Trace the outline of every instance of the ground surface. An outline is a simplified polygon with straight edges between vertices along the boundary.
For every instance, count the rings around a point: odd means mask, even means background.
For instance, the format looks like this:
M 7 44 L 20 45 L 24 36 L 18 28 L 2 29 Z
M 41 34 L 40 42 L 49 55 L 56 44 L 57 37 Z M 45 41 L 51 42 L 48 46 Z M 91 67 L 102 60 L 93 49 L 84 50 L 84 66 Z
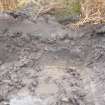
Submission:
M 105 105 L 105 41 L 104 26 L 89 26 L 79 29 L 81 30 L 76 30 L 68 29 L 58 23 L 53 17 L 47 16 L 39 17 L 36 22 L 32 22 L 32 21 L 24 17 L 19 17 L 15 19 L 9 16 L 4 16 L 4 15 L 0 17 L 0 105 Z

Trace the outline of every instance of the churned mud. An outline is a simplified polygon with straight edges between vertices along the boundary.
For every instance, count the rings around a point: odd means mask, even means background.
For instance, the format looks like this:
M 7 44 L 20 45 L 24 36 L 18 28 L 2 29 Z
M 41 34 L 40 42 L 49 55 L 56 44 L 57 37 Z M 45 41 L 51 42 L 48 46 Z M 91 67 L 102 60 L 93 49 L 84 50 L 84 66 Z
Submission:
M 37 19 L 37 21 L 31 21 L 30 19 L 23 17 L 14 18 L 10 16 L 6 15 L 0 17 L 0 105 L 105 105 L 105 36 L 104 32 L 105 28 L 104 25 L 87 26 L 78 30 L 67 29 L 56 21 L 53 17 L 49 16 L 42 16 Z

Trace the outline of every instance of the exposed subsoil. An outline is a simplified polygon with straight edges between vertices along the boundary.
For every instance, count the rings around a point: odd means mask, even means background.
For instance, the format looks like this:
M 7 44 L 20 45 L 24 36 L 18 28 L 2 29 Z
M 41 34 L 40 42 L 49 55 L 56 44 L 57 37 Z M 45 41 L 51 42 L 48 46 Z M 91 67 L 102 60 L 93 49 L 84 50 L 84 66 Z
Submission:
M 32 21 L 26 18 L 22 17 L 15 18 L 8 16 L 1 16 L 0 19 L 0 105 L 105 105 L 105 32 L 104 34 L 105 29 L 105 25 L 99 25 L 87 26 L 83 27 L 78 30 L 74 30 L 66 28 L 62 25 L 57 22 L 53 17 L 47 15 L 39 17 L 36 22 L 32 22 Z

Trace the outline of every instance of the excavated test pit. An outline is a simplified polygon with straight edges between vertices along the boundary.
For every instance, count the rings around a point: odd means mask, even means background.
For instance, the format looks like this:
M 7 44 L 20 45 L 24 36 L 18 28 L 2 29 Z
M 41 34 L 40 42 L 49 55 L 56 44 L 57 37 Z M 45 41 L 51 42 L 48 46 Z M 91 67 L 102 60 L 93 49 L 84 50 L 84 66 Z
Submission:
M 104 55 L 105 57 L 104 48 L 105 44 L 104 34 L 100 35 L 94 32 L 92 28 L 82 29 L 78 31 L 74 31 L 66 28 L 58 23 L 53 17 L 47 16 L 39 17 L 35 23 L 25 18 L 21 19 L 16 19 L 7 16 L 6 18 L 0 18 L 0 76 L 0 105 L 58 105 L 105 105 L 104 94 L 104 66 L 104 60 L 105 62 Z M 98 28 L 94 28 L 95 31 Z

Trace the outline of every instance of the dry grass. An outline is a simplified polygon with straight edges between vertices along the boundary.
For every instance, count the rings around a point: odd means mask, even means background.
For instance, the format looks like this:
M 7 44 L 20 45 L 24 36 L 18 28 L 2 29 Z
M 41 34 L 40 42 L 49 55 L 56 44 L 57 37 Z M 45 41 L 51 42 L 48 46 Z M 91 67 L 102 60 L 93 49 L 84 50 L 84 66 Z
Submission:
M 38 16 L 41 13 L 46 13 L 53 9 L 58 8 L 62 8 L 64 4 L 64 2 L 67 0 L 0 0 L 0 11 L 14 11 L 25 6 L 26 5 L 30 3 L 33 3 L 34 5 L 34 9 L 36 12 Z M 105 22 L 105 0 L 80 0 L 81 8 L 81 19 L 78 23 L 77 21 L 77 25 L 82 25 L 86 23 L 90 23 L 91 22 L 97 24 L 95 23 Z M 71 0 L 72 3 L 73 0 Z
M 0 0 L 0 11 L 4 11 L 2 12 L 9 11 L 14 11 L 19 8 L 25 5 L 26 4 L 30 3 L 31 1 L 35 1 L 33 0 Z
M 44 11 L 46 7 L 47 10 L 49 8 L 53 8 L 51 7 L 55 5 L 55 0 L 49 0 L 51 1 L 45 0 L 0 0 L 0 11 L 14 11 L 25 6 L 26 5 L 30 3 L 33 3 L 35 7 L 36 7 L 40 10 L 42 7 L 43 9 Z M 57 4 L 57 3 L 56 2 L 56 4 Z
M 82 25 L 86 23 L 90 23 L 91 22 L 95 24 L 103 22 L 105 22 L 105 0 L 81 0 L 81 20 L 76 24 L 80 25 L 78 24 Z
M 0 0 L 0 9 L 1 11 L 14 10 L 17 6 L 17 0 Z

